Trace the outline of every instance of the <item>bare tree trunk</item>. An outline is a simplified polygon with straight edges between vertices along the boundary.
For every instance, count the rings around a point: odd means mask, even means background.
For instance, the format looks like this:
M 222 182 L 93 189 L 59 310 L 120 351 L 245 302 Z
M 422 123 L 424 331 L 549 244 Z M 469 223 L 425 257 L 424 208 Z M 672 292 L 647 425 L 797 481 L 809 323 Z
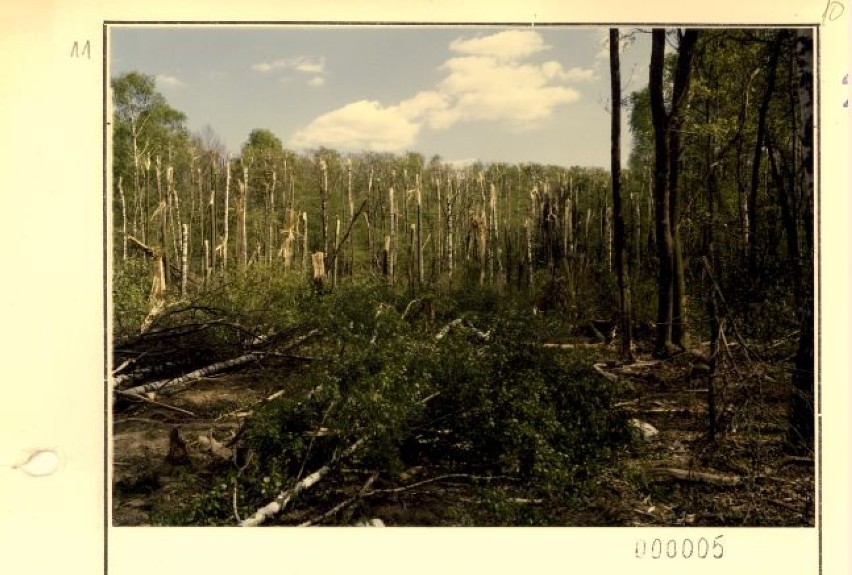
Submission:
M 199 227 L 198 236 L 200 239 L 200 249 L 203 249 L 203 244 L 206 239 L 205 223 L 204 214 L 207 208 L 204 199 L 202 169 L 197 167 L 198 200 L 199 220 Z M 203 277 L 206 272 L 207 264 L 207 260 L 205 259 L 202 266 Z
M 758 122 L 751 171 L 750 189 L 748 198 L 749 230 L 752 245 L 757 237 L 756 231 L 758 218 L 758 194 L 760 169 L 764 151 L 764 145 L 766 130 L 766 119 L 770 103 L 775 87 L 776 74 L 781 44 L 786 31 L 782 30 L 777 32 L 771 48 L 768 66 L 765 72 L 767 76 L 766 85 L 758 114 Z M 757 252 L 753 244 L 748 253 L 748 272 L 750 278 L 755 279 L 758 271 Z
M 182 224 L 182 258 L 181 262 L 182 264 L 181 268 L 182 272 L 181 283 L 181 298 L 185 300 L 187 292 L 187 284 L 189 272 L 188 243 L 189 245 L 189 226 L 186 224 Z
M 625 243 L 625 229 L 622 208 L 621 161 L 621 89 L 619 43 L 619 30 L 612 27 L 609 31 L 611 86 L 611 169 L 613 200 L 614 238 L 614 247 L 616 258 L 616 271 L 620 297 L 621 357 L 628 361 L 633 361 L 631 346 L 632 337 L 631 322 L 632 315 L 630 278 L 627 269 L 627 257 Z
M 707 153 L 706 164 L 709 170 L 707 193 L 707 204 L 708 220 L 704 227 L 704 247 L 705 257 L 703 275 L 705 279 L 705 291 L 707 303 L 706 313 L 709 318 L 709 332 L 710 349 L 708 383 L 708 439 L 713 442 L 716 438 L 717 426 L 716 384 L 720 330 L 721 323 L 719 318 L 716 285 L 711 271 L 718 269 L 715 253 L 714 236 L 715 214 L 715 199 L 718 193 L 717 188 L 717 179 L 712 152 L 713 140 L 712 135 L 706 147 Z M 709 105 L 706 114 L 706 122 L 710 123 Z
M 247 227 L 248 195 L 249 190 L 248 179 L 248 168 L 243 166 L 243 177 L 242 181 L 238 180 L 238 206 L 241 208 L 238 214 L 239 220 L 239 230 L 241 242 L 241 267 L 245 270 L 248 264 L 248 248 Z
M 531 291 L 534 284 L 533 279 L 533 244 L 531 230 L 531 222 L 529 218 L 524 220 L 525 244 L 525 254 L 526 266 L 527 286 Z
M 348 181 L 347 186 L 347 197 L 349 212 L 349 218 L 351 222 L 354 217 L 355 209 L 354 205 L 352 175 L 353 170 L 351 157 L 347 162 L 347 177 Z M 354 233 L 353 236 L 349 238 L 350 258 L 349 256 L 350 265 L 349 274 L 354 277 L 355 271 L 355 250 Z
M 422 195 L 420 174 L 416 174 L 416 199 L 417 203 L 416 216 L 416 248 L 417 254 L 416 258 L 417 264 L 417 284 L 418 288 L 422 287 L 424 281 L 423 258 L 422 225 L 423 225 L 422 216 Z
M 638 193 L 634 200 L 633 196 L 631 194 L 631 200 L 633 204 L 634 212 L 634 246 L 633 255 L 634 259 L 633 272 L 635 278 L 640 274 L 641 268 L 641 246 L 642 240 L 641 227 L 641 204 Z
M 296 239 L 299 218 L 299 214 L 292 209 L 288 208 L 286 212 L 284 224 L 284 239 L 282 245 L 281 254 L 283 258 L 285 272 L 289 272 L 292 266 L 295 239 Z
M 498 255 L 499 249 L 499 244 L 497 214 L 497 193 L 495 185 L 492 181 L 489 186 L 489 205 L 487 218 L 488 232 L 487 238 L 488 248 L 488 264 L 489 280 L 492 285 L 495 279 L 495 268 L 499 266 L 499 259 Z
M 655 351 L 658 355 L 665 355 L 671 345 L 672 331 L 672 314 L 673 268 L 672 263 L 673 251 L 673 239 L 671 234 L 669 190 L 667 185 L 668 169 L 668 119 L 665 108 L 663 90 L 663 75 L 665 40 L 665 29 L 654 29 L 652 33 L 652 48 L 649 72 L 649 93 L 654 131 L 655 157 L 653 186 L 658 259 L 659 263 L 658 280 L 658 302 Z
M 395 194 L 393 186 L 390 186 L 388 191 L 389 199 L 390 221 L 390 226 L 389 243 L 386 242 L 388 247 L 388 273 L 392 284 L 395 279 L 397 252 L 397 218 L 398 218 Z
M 173 240 L 175 251 L 175 259 L 180 261 L 182 251 L 181 238 L 180 232 L 182 229 L 182 219 L 180 209 L 180 201 L 174 185 L 174 170 L 172 166 L 168 166 L 166 171 L 167 179 L 167 193 L 170 203 L 174 209 L 169 209 L 170 217 L 172 217 L 173 233 Z
M 365 211 L 363 215 L 364 215 L 365 224 L 367 231 L 367 246 L 369 257 L 369 261 L 370 265 L 369 269 L 372 273 L 375 259 L 375 250 L 373 240 L 372 229 L 369 220 L 368 214 Z
M 229 196 L 231 176 L 230 169 L 230 161 L 226 159 L 225 167 L 226 173 L 224 196 L 223 230 L 222 249 L 222 266 L 223 272 L 227 273 L 228 259 L 228 250 L 229 252 L 228 240 L 229 230 L 228 226 L 229 214 Z
M 303 239 L 302 262 L 302 272 L 306 275 L 308 272 L 308 263 L 310 255 L 309 254 L 308 225 L 308 216 L 307 212 L 302 212 L 303 229 Z
M 437 212 L 436 216 L 438 221 L 437 230 L 437 239 L 435 253 L 434 266 L 438 278 L 443 271 L 443 256 L 445 247 L 444 240 L 444 229 L 442 215 L 443 206 L 441 194 L 441 177 L 433 177 L 433 184 L 436 189 L 436 200 Z
M 787 257 L 791 265 L 794 281 L 794 298 L 797 310 L 801 307 L 802 291 L 802 261 L 800 247 L 798 223 L 791 209 L 791 201 L 794 202 L 794 188 L 788 185 L 781 173 L 778 160 L 776 160 L 776 152 L 771 144 L 768 153 L 774 183 L 777 190 L 777 199 L 785 232 L 787 248 Z
M 666 112 L 663 95 L 663 74 L 665 30 L 655 28 L 652 33 L 652 51 L 649 75 L 649 88 L 655 139 L 654 191 L 659 263 L 658 288 L 658 320 L 655 352 L 659 355 L 667 354 L 671 345 L 683 346 L 686 336 L 686 324 L 685 317 L 686 303 L 685 278 L 679 230 L 679 175 L 680 133 L 683 122 L 682 113 L 688 102 L 693 53 L 698 34 L 697 30 L 688 29 L 681 35 L 678 51 L 673 90 L 671 112 Z
M 277 180 L 277 173 L 273 167 L 272 174 L 272 179 L 269 192 L 269 198 L 268 231 L 267 246 L 266 250 L 267 254 L 267 265 L 271 265 L 273 258 L 273 249 L 275 233 L 275 225 L 276 221 L 275 212 L 275 191 Z
M 127 261 L 127 223 L 126 210 L 125 195 L 122 188 L 122 179 L 119 175 L 118 182 L 118 189 L 120 198 L 122 213 L 122 261 Z
M 686 316 L 687 310 L 687 297 L 680 228 L 680 198 L 679 181 L 681 146 L 681 132 L 684 120 L 683 113 L 689 103 L 691 73 L 694 49 L 698 36 L 698 30 L 688 29 L 682 35 L 680 39 L 673 89 L 672 104 L 668 125 L 670 134 L 669 145 L 669 178 L 670 224 L 672 228 L 672 268 L 673 272 L 672 313 L 672 342 L 679 347 L 686 347 L 688 324 Z
M 210 256 L 210 245 L 208 239 L 204 239 L 204 253 L 203 270 L 204 284 L 209 283 L 211 271 Z
M 340 258 L 337 255 L 337 251 L 340 246 L 338 245 L 340 233 L 340 225 L 341 225 L 339 217 L 334 218 L 336 222 L 335 229 L 335 235 L 334 239 L 335 251 L 333 259 L 332 280 L 332 286 L 335 287 L 337 286 L 338 276 L 338 263 Z
M 814 128 L 813 69 L 813 39 L 811 30 L 803 30 L 798 33 L 796 41 L 796 56 L 798 67 L 798 87 L 801 116 L 801 150 L 805 181 L 802 200 L 805 237 L 803 256 L 802 300 L 800 314 L 800 334 L 795 361 L 787 443 L 792 451 L 800 453 L 813 453 L 815 438 L 814 415 L 815 411 L 814 368 L 814 248 L 813 225 L 814 203 L 814 167 L 813 132 Z
M 320 167 L 322 180 L 321 185 L 321 207 L 322 229 L 322 250 L 327 261 L 328 256 L 328 171 L 327 164 L 324 159 L 320 159 L 319 165 Z
M 210 179 L 210 200 L 208 204 L 210 207 L 210 262 L 208 269 L 211 273 L 216 270 L 216 252 L 219 245 L 219 231 L 216 226 L 216 178 L 217 174 L 214 167 L 211 171 L 213 177 Z
M 452 185 L 452 181 L 448 176 L 448 190 L 446 196 L 446 205 L 447 249 L 447 257 L 448 277 L 452 278 L 454 267 L 454 244 L 453 229 L 454 225 L 453 216 L 453 205 L 458 192 L 453 190 Z
M 569 196 L 565 201 L 564 207 L 563 224 L 563 255 L 567 260 L 573 252 L 573 220 L 572 201 Z

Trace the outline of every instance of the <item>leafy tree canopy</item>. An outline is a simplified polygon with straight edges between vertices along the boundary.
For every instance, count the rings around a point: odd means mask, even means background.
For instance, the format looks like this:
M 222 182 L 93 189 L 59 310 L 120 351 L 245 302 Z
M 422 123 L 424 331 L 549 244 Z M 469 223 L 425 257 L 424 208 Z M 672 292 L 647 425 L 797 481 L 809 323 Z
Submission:
M 254 151 L 270 151 L 279 152 L 283 150 L 283 145 L 280 139 L 270 130 L 257 128 L 250 132 L 247 142 L 243 145 L 242 150 L 244 153 L 249 150 Z
M 186 115 L 171 107 L 164 96 L 156 90 L 154 77 L 137 72 L 128 72 L 112 79 L 111 84 L 114 109 L 113 120 L 115 168 L 116 173 L 129 177 L 136 163 L 140 164 L 157 156 L 167 159 L 174 159 L 175 153 L 186 146 L 187 132 L 185 127 Z

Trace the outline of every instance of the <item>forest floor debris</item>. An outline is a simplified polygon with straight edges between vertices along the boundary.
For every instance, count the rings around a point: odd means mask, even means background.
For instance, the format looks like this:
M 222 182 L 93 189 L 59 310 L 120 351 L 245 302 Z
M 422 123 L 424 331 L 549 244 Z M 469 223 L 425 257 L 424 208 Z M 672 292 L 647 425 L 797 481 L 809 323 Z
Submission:
M 706 394 L 700 383 L 688 380 L 689 360 L 664 362 L 649 361 L 623 370 L 619 377 L 629 382 L 616 405 L 658 432 L 651 441 L 636 443 L 630 453 L 608 465 L 568 499 L 531 497 L 511 475 L 486 481 L 447 472 L 438 465 L 415 467 L 399 475 L 399 483 L 390 483 L 380 469 L 357 469 L 358 461 L 349 461 L 324 478 L 323 493 L 292 508 L 282 509 L 273 524 L 312 525 L 381 521 L 383 525 L 466 525 L 665 526 L 688 525 L 723 526 L 802 526 L 814 524 L 814 458 L 785 456 L 781 448 L 786 421 L 789 387 L 784 365 L 760 364 L 760 382 L 729 379 L 720 391 L 720 417 L 725 431 L 711 444 L 706 437 L 707 417 Z M 204 379 L 171 395 L 168 407 L 154 402 L 130 403 L 115 414 L 113 424 L 113 525 L 179 525 L 175 510 L 189 511 L 218 497 L 224 505 L 239 496 L 231 482 L 234 450 L 230 446 L 240 428 L 241 416 L 273 394 L 304 396 L 304 387 L 280 388 L 257 374 L 257 366 L 246 366 L 245 370 Z M 191 463 L 182 467 L 165 462 L 171 430 L 178 429 L 185 439 Z M 203 516 L 204 509 L 195 509 L 195 516 Z M 244 519 L 252 510 L 244 509 Z

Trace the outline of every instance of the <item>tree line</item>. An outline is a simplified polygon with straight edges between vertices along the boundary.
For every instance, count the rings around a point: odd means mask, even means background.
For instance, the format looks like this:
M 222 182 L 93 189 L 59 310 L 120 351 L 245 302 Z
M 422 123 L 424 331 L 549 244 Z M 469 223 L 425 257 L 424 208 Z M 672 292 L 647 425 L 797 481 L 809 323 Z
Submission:
M 157 92 L 153 77 L 133 72 L 113 78 L 113 256 L 117 271 L 143 258 L 154 263 L 152 304 L 208 288 L 251 269 L 305 276 L 325 290 L 368 273 L 415 292 L 462 284 L 491 285 L 504 294 L 528 297 L 536 312 L 559 314 L 572 326 L 600 316 L 619 319 L 623 358 L 632 358 L 631 334 L 649 330 L 657 356 L 675 355 L 697 338 L 711 340 L 711 363 L 727 330 L 741 329 L 747 337 L 769 339 L 792 329 L 800 331 L 793 378 L 790 444 L 799 450 L 813 450 L 813 51 L 810 31 L 757 29 L 652 30 L 648 86 L 626 95 L 620 85 L 618 30 L 610 31 L 612 169 L 479 162 L 462 167 L 418 154 L 342 153 L 325 148 L 299 153 L 285 148 L 277 136 L 264 127 L 251 131 L 237 156 L 231 157 L 211 127 L 190 134 L 185 116 Z M 620 105 L 628 106 L 633 145 L 627 169 L 620 169 Z

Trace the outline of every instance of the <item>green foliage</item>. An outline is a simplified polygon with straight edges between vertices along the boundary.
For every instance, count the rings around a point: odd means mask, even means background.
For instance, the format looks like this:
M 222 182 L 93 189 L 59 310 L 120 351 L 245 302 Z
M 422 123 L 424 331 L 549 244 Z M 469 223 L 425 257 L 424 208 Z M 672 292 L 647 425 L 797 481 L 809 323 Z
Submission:
M 612 391 L 591 370 L 591 358 L 584 354 L 567 353 L 540 347 L 536 322 L 519 316 L 506 315 L 493 324 L 487 347 L 474 346 L 466 332 L 451 333 L 441 355 L 441 361 L 433 380 L 442 393 L 431 405 L 435 419 L 453 417 L 443 448 L 484 471 L 495 473 L 504 472 L 534 478 L 543 489 L 565 487 L 597 460 L 629 440 L 625 420 L 610 404 Z
M 256 151 L 268 150 L 271 151 L 283 151 L 283 146 L 281 140 L 273 133 L 269 130 L 265 129 L 254 129 L 249 135 L 247 142 L 243 145 L 243 152 L 250 148 Z
M 402 318 L 399 308 L 385 299 L 389 294 L 377 286 L 362 286 L 316 296 L 309 308 L 327 328 L 326 356 L 294 374 L 293 378 L 309 382 L 314 391 L 310 398 L 298 397 L 278 400 L 262 408 L 249 422 L 249 446 L 258 454 L 259 466 L 247 481 L 246 493 L 260 490 L 259 478 L 274 476 L 292 483 L 301 471 L 316 469 L 360 437 L 369 438 L 359 457 L 361 466 L 382 471 L 388 479 L 409 466 L 430 462 L 453 472 L 516 476 L 530 480 L 540 494 L 568 488 L 592 473 L 596 463 L 606 459 L 631 440 L 624 415 L 612 407 L 612 388 L 591 371 L 592 358 L 586 354 L 547 350 L 540 345 L 542 321 L 498 299 L 477 294 L 442 310 L 460 312 L 467 303 L 479 304 L 462 315 L 465 319 L 437 340 L 427 323 Z
M 127 261 L 115 263 L 113 270 L 112 293 L 113 321 L 114 337 L 119 340 L 138 332 L 141 324 L 149 310 L 149 295 L 151 288 L 151 276 L 150 265 L 143 257 L 131 257 Z
M 158 156 L 174 164 L 178 156 L 188 156 L 183 150 L 189 146 L 189 137 L 184 125 L 186 118 L 185 114 L 169 106 L 164 96 L 156 90 L 156 81 L 154 77 L 136 72 L 128 72 L 112 79 L 111 84 L 114 110 L 113 119 L 113 152 L 114 156 L 113 167 L 115 180 L 121 175 L 126 182 L 133 182 L 135 174 L 134 167 Z M 134 150 L 138 157 L 134 159 Z

